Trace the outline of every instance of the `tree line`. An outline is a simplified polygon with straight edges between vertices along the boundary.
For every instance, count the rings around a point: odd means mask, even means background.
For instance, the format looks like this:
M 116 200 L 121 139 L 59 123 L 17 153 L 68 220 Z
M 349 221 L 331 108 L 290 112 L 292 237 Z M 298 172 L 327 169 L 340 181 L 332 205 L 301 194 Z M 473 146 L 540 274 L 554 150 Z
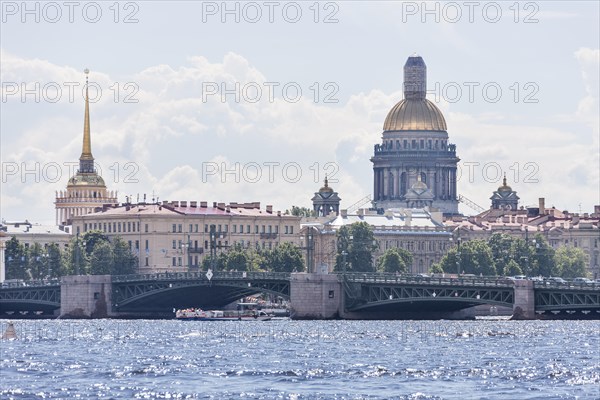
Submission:
M 6 244 L 5 255 L 6 279 L 36 280 L 56 278 L 67 275 L 96 275 L 109 274 L 118 275 L 135 273 L 138 263 L 138 259 L 131 251 L 128 243 L 120 237 L 116 237 L 111 240 L 99 231 L 90 231 L 81 236 L 73 237 L 66 248 L 61 249 L 55 242 L 44 247 L 37 243 L 27 246 L 21 243 L 13 236 Z
M 210 256 L 204 258 L 201 267 L 204 271 L 210 269 L 221 271 L 262 271 L 285 272 L 301 272 L 305 270 L 305 264 L 300 249 L 295 245 L 289 242 L 283 242 L 271 249 L 251 248 L 245 248 L 239 244 L 233 245 L 226 250 L 220 253 L 214 258 Z
M 470 240 L 452 248 L 442 258 L 439 263 L 433 265 L 431 272 L 438 273 L 454 273 L 513 276 L 518 275 L 550 277 L 561 277 L 569 279 L 587 276 L 586 265 L 587 256 L 581 248 L 562 246 L 557 249 L 553 248 L 542 234 L 536 234 L 533 240 L 526 240 L 514 237 L 504 233 L 495 233 L 487 240 Z

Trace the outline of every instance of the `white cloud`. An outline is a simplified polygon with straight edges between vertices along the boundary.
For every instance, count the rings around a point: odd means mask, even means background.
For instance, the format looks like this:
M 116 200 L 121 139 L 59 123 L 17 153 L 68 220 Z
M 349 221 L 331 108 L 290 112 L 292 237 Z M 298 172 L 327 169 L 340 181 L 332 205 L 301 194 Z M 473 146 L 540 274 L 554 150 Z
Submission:
M 100 164 L 109 189 L 119 190 L 120 197 L 153 192 L 163 200 L 258 201 L 283 209 L 296 205 L 309 205 L 313 193 L 318 190 L 326 172 L 332 175 L 332 185 L 341 195 L 344 208 L 372 191 L 371 155 L 374 144 L 380 141 L 382 124 L 388 111 L 401 97 L 401 93 L 374 89 L 366 93 L 351 94 L 346 102 L 331 105 L 313 101 L 309 88 L 305 88 L 301 99 L 294 104 L 277 95 L 272 102 L 264 95 L 258 102 L 222 100 L 220 95 L 210 96 L 203 102 L 202 91 L 209 82 L 234 88 L 235 82 L 264 84 L 270 80 L 241 55 L 228 52 L 219 64 L 198 56 L 190 57 L 184 67 L 165 64 L 149 67 L 120 81 L 130 80 L 138 85 L 137 103 L 114 102 L 108 95 L 91 106 L 93 153 Z M 589 165 L 598 165 L 598 148 L 577 140 L 578 133 L 550 124 L 538 126 L 512 123 L 504 109 L 477 115 L 455 112 L 448 103 L 440 104 L 448 122 L 450 141 L 458 144 L 458 153 L 463 161 L 479 163 L 472 182 L 463 174 L 458 191 L 486 207 L 501 177 L 488 178 L 497 163 L 526 204 L 540 197 L 556 198 L 558 203 L 578 204 L 581 198 L 597 203 L 598 174 Z M 56 113 L 35 117 L 27 125 L 16 119 L 7 119 L 2 138 L 2 159 L 12 162 L 75 162 L 80 154 L 84 104 L 78 100 Z M 54 191 L 65 187 L 68 174 L 64 173 L 59 183 L 8 178 L 2 189 L 2 212 L 7 218 L 24 217 L 52 222 Z M 2 79 L 83 81 L 83 74 L 72 67 L 55 65 L 47 61 L 22 58 L 3 51 Z M 583 120 L 597 126 L 598 50 L 582 49 L 577 51 L 587 95 L 567 118 Z M 94 71 L 93 79 L 108 88 L 118 78 Z M 261 179 L 253 183 L 252 167 L 260 166 Z M 302 176 L 297 180 L 291 175 L 296 164 L 300 166 Z M 207 176 L 206 168 L 215 166 L 219 169 L 216 175 Z M 30 106 L 14 101 L 10 104 L 14 109 Z M 522 182 L 528 174 L 540 183 Z M 278 163 L 269 179 L 270 162 Z M 565 184 L 571 183 L 573 190 L 564 191 Z

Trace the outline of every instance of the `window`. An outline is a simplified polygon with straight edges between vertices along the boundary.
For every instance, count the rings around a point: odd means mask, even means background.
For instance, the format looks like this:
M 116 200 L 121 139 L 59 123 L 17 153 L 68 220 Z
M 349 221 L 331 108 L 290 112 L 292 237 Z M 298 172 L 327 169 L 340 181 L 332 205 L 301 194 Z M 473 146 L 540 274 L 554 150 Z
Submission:
M 172 227 L 172 232 L 176 232 L 176 224 L 173 224 Z
M 145 257 L 145 266 L 149 266 L 149 257 Z
M 127 222 L 127 231 L 130 232 L 131 232 L 131 222 Z
M 105 223 L 103 223 L 103 231 L 106 232 L 107 230 L 107 224 Z
M 145 240 L 145 249 L 148 250 L 149 248 L 149 240 Z
M 270 224 L 268 227 L 268 232 L 269 234 L 272 233 L 272 227 Z
M 232 230 L 233 228 L 233 232 L 234 234 L 237 233 L 237 225 L 233 225 Z
M 182 240 L 179 240 L 178 243 L 178 248 L 181 249 L 183 248 L 182 244 Z
M 178 266 L 180 266 L 181 268 L 182 264 L 182 257 L 178 257 Z
M 135 242 L 135 246 L 136 250 L 139 250 L 139 240 L 136 240 Z
M 251 227 L 252 226 L 248 225 L 246 227 L 246 233 L 249 233 L 247 234 L 251 233 Z
M 173 240 L 172 243 L 172 248 L 174 249 L 178 248 L 176 246 L 176 240 Z
M 108 232 L 111 233 L 112 231 L 111 227 L 112 229 L 112 227 L 110 223 L 108 223 Z
M 87 223 L 84 223 L 84 228 L 83 229 L 85 233 L 87 230 Z
M 293 226 L 290 226 L 290 232 L 288 233 L 293 234 L 294 233 L 293 230 Z
M 275 228 L 275 234 L 278 234 L 278 225 L 277 225 L 273 228 Z
M 199 225 L 197 224 L 194 225 L 195 231 L 194 229 L 195 233 L 197 233 L 199 232 Z
M 148 233 L 149 229 L 149 228 L 148 224 L 145 224 L 145 232 Z
M 193 229 L 193 225 L 191 224 L 189 224 L 189 231 L 187 232 L 192 232 L 193 231 L 192 227 Z
M 220 223 L 218 226 L 218 228 L 217 232 L 221 232 L 222 231 L 222 227 Z
M 172 260 L 172 266 L 175 267 L 176 265 L 176 257 L 173 257 Z
M 204 232 L 207 233 L 209 232 L 208 226 L 206 223 L 204 226 Z
M 288 234 L 289 232 L 289 228 L 286 224 L 285 229 L 285 234 Z
M 265 233 L 265 225 L 262 225 L 261 228 L 261 233 Z
M 181 233 L 182 233 L 182 224 L 178 224 L 178 232 Z
M 257 225 L 255 225 L 255 233 L 258 234 L 259 232 L 259 226 Z
M 119 232 L 121 232 L 121 222 L 119 222 L 117 223 L 118 231 Z
M 204 244 L 204 248 L 207 249 L 208 249 L 208 241 L 205 241 Z

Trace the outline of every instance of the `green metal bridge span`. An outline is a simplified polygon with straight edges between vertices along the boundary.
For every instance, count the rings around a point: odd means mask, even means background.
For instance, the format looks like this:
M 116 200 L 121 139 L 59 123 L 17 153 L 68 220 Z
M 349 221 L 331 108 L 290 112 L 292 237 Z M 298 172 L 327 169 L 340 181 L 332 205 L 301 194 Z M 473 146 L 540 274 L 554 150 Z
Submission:
M 514 282 L 506 278 L 486 277 L 434 278 L 388 274 L 366 273 L 347 273 L 337 275 L 337 281 L 343 297 L 341 304 L 344 311 L 365 315 L 372 313 L 395 311 L 424 312 L 433 311 L 454 311 L 480 304 L 486 304 L 511 307 L 518 301 Z M 139 313 L 171 313 L 173 308 L 197 307 L 210 308 L 220 308 L 243 297 L 258 293 L 269 293 L 285 299 L 290 299 L 294 279 L 290 273 L 246 272 L 216 272 L 212 274 L 197 272 L 193 273 L 160 273 L 156 274 L 113 276 L 108 278 L 111 294 L 109 307 L 113 313 L 123 315 Z M 532 286 L 536 313 L 578 312 L 600 314 L 600 284 L 588 284 L 535 282 Z M 0 288 L 0 318 L 17 313 L 33 312 L 51 314 L 61 308 L 61 282 L 55 280 L 9 284 L 4 283 Z

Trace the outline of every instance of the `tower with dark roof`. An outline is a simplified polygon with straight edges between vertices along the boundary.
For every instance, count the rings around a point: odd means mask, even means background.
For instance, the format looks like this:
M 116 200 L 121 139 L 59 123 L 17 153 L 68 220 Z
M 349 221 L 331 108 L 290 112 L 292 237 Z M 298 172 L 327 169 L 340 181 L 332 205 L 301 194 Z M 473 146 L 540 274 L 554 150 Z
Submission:
M 339 208 L 341 199 L 335 191 L 328 185 L 328 180 L 325 176 L 324 186 L 316 193 L 312 199 L 314 212 L 316 217 L 326 216 L 332 213 L 339 215 Z
M 416 54 L 409 57 L 404 67 L 404 99 L 397 103 L 389 112 L 384 123 L 381 143 L 374 146 L 374 154 L 372 158 L 374 177 L 373 204 L 376 209 L 402 208 L 406 206 L 408 192 L 419 179 L 427 186 L 433 196 L 430 205 L 446 214 L 458 214 L 457 177 L 457 166 L 459 159 L 456 154 L 456 148 L 454 144 L 449 143 L 446 122 L 441 112 L 435 104 L 426 99 L 426 66 L 422 58 Z
M 519 198 L 516 191 L 514 191 L 511 187 L 507 185 L 506 175 L 504 175 L 503 181 L 503 185 L 498 188 L 493 194 L 490 198 L 492 201 L 492 209 L 513 210 L 517 210 Z

